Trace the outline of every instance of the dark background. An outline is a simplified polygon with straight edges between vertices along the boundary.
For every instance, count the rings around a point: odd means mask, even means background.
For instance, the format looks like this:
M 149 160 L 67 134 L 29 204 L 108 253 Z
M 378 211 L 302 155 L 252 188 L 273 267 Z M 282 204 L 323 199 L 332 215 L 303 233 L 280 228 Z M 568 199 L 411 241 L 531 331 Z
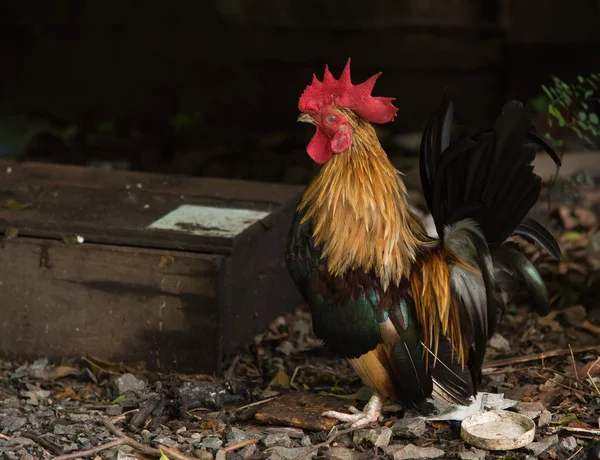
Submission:
M 158 2 L 72 0 L 36 2 L 1 2 L 0 13 L 0 153 L 8 158 L 40 159 L 79 164 L 98 164 L 108 167 L 298 183 L 306 182 L 314 170 L 303 150 L 311 135 L 310 128 L 296 123 L 298 98 L 315 71 L 320 78 L 327 62 L 337 77 L 348 56 L 352 57 L 353 80 L 359 82 L 378 71 L 384 71 L 373 94 L 396 97 L 399 112 L 396 123 L 382 126 L 381 137 L 390 157 L 410 154 L 396 142 L 400 133 L 419 132 L 447 85 L 456 104 L 458 121 L 482 125 L 490 122 L 508 96 L 525 100 L 537 96 L 553 74 L 568 80 L 600 69 L 600 1 L 596 0 L 415 0 L 389 1 L 261 0 L 211 0 Z

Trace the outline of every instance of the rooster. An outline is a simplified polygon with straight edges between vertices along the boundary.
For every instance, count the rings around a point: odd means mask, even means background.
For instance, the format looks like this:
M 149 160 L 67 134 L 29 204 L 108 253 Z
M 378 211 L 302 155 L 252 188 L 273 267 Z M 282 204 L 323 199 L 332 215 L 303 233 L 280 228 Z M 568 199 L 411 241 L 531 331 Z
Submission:
M 330 411 L 323 414 L 359 428 L 378 420 L 385 397 L 426 414 L 431 405 L 426 399 L 431 397 L 466 406 L 481 384 L 485 347 L 508 303 L 521 291 L 527 294 L 530 303 L 541 316 L 550 312 L 549 296 L 539 273 L 508 238 L 514 234 L 539 244 L 554 257 L 561 258 L 560 246 L 543 226 L 526 216 L 539 197 L 542 182 L 530 166 L 539 145 L 560 165 L 560 159 L 546 143 L 531 131 L 531 112 L 518 101 L 507 102 L 492 128 L 470 137 L 461 128 L 451 132 L 453 105 L 446 95 L 430 119 L 423 134 L 420 155 L 420 175 L 425 198 L 440 238 L 431 238 L 408 206 L 406 185 L 380 145 L 373 125 L 393 121 L 397 111 L 392 99 L 370 95 L 380 72 L 357 86 L 351 83 L 349 59 L 339 79 L 334 78 L 326 65 L 323 82 L 314 77 L 299 99 L 300 121 L 312 124 L 317 128 L 306 150 L 311 159 L 323 167 L 301 196 L 286 244 L 286 264 L 290 275 L 311 309 L 314 332 L 333 352 L 345 358 L 374 393 L 362 411 L 352 407 L 349 413 Z

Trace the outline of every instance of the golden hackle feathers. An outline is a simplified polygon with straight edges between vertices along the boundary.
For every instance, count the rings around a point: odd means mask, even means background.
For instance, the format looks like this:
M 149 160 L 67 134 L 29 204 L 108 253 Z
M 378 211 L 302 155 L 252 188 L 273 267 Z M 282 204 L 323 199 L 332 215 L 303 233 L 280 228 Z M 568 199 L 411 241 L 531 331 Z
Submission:
M 459 311 L 451 290 L 450 265 L 455 264 L 466 266 L 466 264 L 455 256 L 447 251 L 442 246 L 431 250 L 421 255 L 414 266 L 409 280 L 411 293 L 415 302 L 418 320 L 422 327 L 424 336 L 423 340 L 424 346 L 431 352 L 436 362 L 440 335 L 448 337 L 456 354 L 459 365 L 465 367 L 468 357 L 468 347 L 461 329 Z M 429 360 L 429 353 L 426 353 L 426 360 Z
M 349 363 L 355 371 L 361 378 L 366 385 L 373 389 L 378 393 L 387 397 L 395 397 L 395 392 L 391 376 L 391 365 L 388 359 L 389 353 L 388 346 L 380 343 L 375 349 L 364 354 L 357 358 L 348 359 Z
M 398 285 L 403 278 L 408 278 L 412 265 L 421 249 L 432 245 L 421 223 L 408 208 L 406 189 L 397 171 L 389 161 L 377 138 L 374 128 L 348 110 L 340 109 L 352 125 L 354 130 L 350 151 L 337 154 L 324 166 L 305 192 L 299 208 L 305 210 L 304 222 L 312 220 L 315 243 L 323 246 L 323 256 L 327 258 L 328 268 L 332 274 L 339 275 L 349 269 L 361 269 L 366 272 L 374 272 L 379 278 L 384 291 L 392 283 Z

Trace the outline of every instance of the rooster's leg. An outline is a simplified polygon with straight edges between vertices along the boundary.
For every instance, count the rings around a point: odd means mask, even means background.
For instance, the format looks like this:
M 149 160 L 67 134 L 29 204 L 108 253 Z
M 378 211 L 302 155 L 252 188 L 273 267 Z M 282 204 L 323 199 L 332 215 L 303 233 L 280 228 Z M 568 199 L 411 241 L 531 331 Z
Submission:
M 364 407 L 362 412 L 353 407 L 348 408 L 352 414 L 348 414 L 335 411 L 328 411 L 322 414 L 324 416 L 336 419 L 342 422 L 350 422 L 352 428 L 362 427 L 374 422 L 377 422 L 382 410 L 383 402 L 383 398 L 375 393 Z

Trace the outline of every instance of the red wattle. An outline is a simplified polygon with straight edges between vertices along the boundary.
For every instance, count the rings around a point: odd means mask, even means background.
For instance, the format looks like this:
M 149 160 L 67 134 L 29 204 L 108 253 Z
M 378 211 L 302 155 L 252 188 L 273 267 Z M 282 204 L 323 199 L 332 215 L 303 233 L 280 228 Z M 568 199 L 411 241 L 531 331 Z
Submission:
M 323 164 L 330 160 L 333 155 L 333 151 L 332 151 L 329 138 L 323 130 L 317 125 L 316 132 L 312 138 L 307 147 L 307 152 L 310 157 L 314 161 L 319 164 Z

